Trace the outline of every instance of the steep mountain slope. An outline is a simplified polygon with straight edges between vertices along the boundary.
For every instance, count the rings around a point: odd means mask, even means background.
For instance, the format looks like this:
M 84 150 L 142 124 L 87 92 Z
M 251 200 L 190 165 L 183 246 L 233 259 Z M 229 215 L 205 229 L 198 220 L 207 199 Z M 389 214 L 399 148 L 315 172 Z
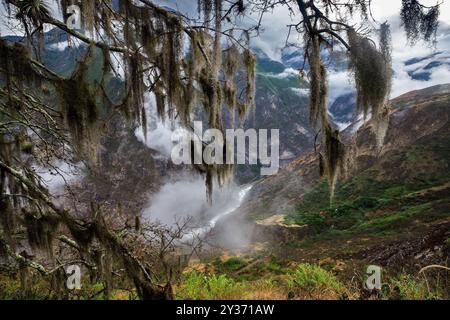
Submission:
M 409 190 L 419 189 L 426 186 L 445 182 L 450 174 L 450 167 L 448 153 L 450 135 L 448 131 L 450 126 L 449 120 L 450 114 L 450 85 L 442 85 L 406 94 L 392 101 L 394 108 L 391 116 L 385 144 L 381 150 L 376 147 L 375 138 L 370 128 L 370 122 L 360 128 L 361 122 L 349 127 L 345 133 L 347 143 L 351 139 L 355 140 L 355 147 L 349 151 L 352 159 L 349 168 L 349 178 L 342 183 L 337 192 L 337 198 L 344 185 L 352 180 L 361 180 L 364 175 L 372 182 L 362 187 L 379 188 L 383 190 L 382 183 L 388 183 L 403 186 Z M 247 201 L 243 206 L 244 211 L 255 217 L 263 217 L 278 214 L 287 214 L 296 211 L 296 205 L 301 202 L 304 196 L 320 181 L 317 156 L 312 152 L 304 155 L 291 163 L 276 176 L 266 178 L 255 184 Z M 363 191 L 353 185 L 352 193 L 356 194 Z M 325 189 L 322 200 L 328 202 L 328 195 Z M 351 134 L 357 130 L 355 136 Z
M 219 240 L 234 248 L 244 245 L 250 253 L 257 249 L 260 257 L 270 253 L 270 261 L 282 261 L 280 265 L 289 266 L 291 261 L 298 261 L 325 266 L 349 281 L 372 264 L 382 266 L 385 273 L 391 275 L 406 274 L 415 275 L 424 267 L 431 265 L 447 265 L 450 254 L 450 85 L 442 85 L 406 94 L 392 101 L 395 108 L 392 113 L 384 147 L 378 150 L 370 123 L 347 128 L 345 141 L 354 140 L 355 146 L 348 151 L 351 159 L 347 176 L 336 186 L 336 194 L 331 205 L 327 182 L 319 177 L 318 157 L 313 152 L 307 153 L 291 163 L 276 176 L 268 177 L 256 183 L 238 212 L 218 225 Z M 441 283 L 447 289 L 449 277 L 444 272 L 439 275 L 434 274 Z
M 257 57 L 256 90 L 256 108 L 249 115 L 244 124 L 244 129 L 278 129 L 280 136 L 280 164 L 283 166 L 300 155 L 313 146 L 314 132 L 309 124 L 309 96 L 308 83 L 300 79 L 298 71 L 288 67 L 281 62 L 275 61 L 269 58 L 265 53 L 260 50 L 255 49 L 255 53 Z M 259 178 L 259 168 L 254 166 L 242 165 L 238 167 L 236 176 L 241 183 L 247 183 L 255 180 Z

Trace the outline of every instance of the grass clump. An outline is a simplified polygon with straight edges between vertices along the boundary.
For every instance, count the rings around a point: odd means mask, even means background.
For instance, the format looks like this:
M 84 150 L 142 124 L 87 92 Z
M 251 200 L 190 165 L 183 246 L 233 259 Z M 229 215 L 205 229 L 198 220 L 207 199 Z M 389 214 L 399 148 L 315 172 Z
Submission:
M 228 269 L 239 269 L 247 265 L 247 262 L 245 260 L 238 257 L 232 257 L 222 263 L 222 266 Z
M 221 275 L 207 275 L 195 271 L 187 273 L 183 276 L 183 280 L 180 285 L 176 289 L 176 296 L 178 299 L 195 300 L 229 300 L 238 299 L 242 293 L 243 286 L 239 283 L 223 274 Z
M 390 299 L 401 300 L 431 300 L 442 299 L 442 297 L 438 290 L 429 289 L 424 279 L 418 279 L 410 275 L 406 274 L 402 274 L 397 277 L 389 280 L 388 290 L 384 292 L 384 298 Z
M 288 283 L 290 287 L 300 287 L 308 289 L 316 289 L 320 290 L 325 288 L 330 289 L 338 293 L 343 291 L 344 285 L 338 280 L 334 274 L 326 270 L 319 266 L 306 263 L 307 264 L 300 264 L 294 272 L 290 276 Z

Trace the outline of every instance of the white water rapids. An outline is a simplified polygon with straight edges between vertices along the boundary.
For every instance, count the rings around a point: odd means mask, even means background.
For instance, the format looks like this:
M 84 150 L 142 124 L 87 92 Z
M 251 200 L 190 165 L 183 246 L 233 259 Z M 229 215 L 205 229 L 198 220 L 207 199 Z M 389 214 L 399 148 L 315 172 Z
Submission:
M 248 193 L 252 187 L 251 185 L 243 188 L 238 192 L 238 196 L 231 201 L 229 201 L 227 205 L 222 206 L 222 211 L 209 220 L 207 224 L 202 227 L 196 228 L 187 233 L 181 240 L 181 242 L 187 242 L 191 240 L 196 238 L 200 238 L 210 232 L 216 225 L 218 221 L 231 214 L 237 210 L 240 206 Z
M 221 188 L 215 184 L 212 196 L 212 206 L 208 206 L 206 199 L 206 189 L 203 177 L 187 173 L 173 172 L 157 193 L 152 195 L 142 213 L 143 218 L 159 222 L 165 225 L 172 226 L 184 219 L 192 219 L 192 227 L 183 238 L 182 242 L 201 237 L 213 229 L 219 220 L 229 215 L 238 209 L 252 186 L 241 186 L 231 183 Z M 159 152 L 159 158 L 163 161 L 169 161 L 174 143 L 174 137 L 185 132 L 179 130 L 182 126 L 176 121 L 163 121 L 156 115 L 155 98 L 153 94 L 147 94 L 145 104 L 147 119 L 147 140 L 144 136 L 142 127 L 137 128 L 135 132 L 136 138 L 149 148 Z

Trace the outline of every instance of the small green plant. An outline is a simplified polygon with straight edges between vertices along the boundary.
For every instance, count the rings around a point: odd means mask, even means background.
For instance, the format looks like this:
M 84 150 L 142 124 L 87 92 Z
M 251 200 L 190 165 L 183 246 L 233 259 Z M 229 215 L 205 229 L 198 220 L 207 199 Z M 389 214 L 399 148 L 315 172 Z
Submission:
M 208 291 L 208 299 L 227 299 L 236 298 L 236 296 L 242 294 L 240 289 L 241 285 L 233 280 L 222 274 L 218 276 L 215 275 L 207 278 L 206 281 L 206 287 Z
M 185 274 L 181 283 L 176 290 L 176 295 L 179 299 L 202 300 L 222 300 L 239 298 L 242 293 L 242 285 L 234 280 L 229 278 L 225 275 L 206 275 L 195 271 Z
M 305 287 L 311 289 L 315 289 L 328 288 L 333 290 L 337 292 L 341 292 L 344 288 L 343 284 L 338 280 L 334 274 L 324 269 L 319 266 L 310 264 L 300 264 L 294 272 L 290 276 L 288 283 L 290 287 L 300 286 L 301 287 Z
M 286 273 L 286 269 L 282 267 L 281 262 L 274 256 L 272 256 L 270 260 L 266 265 L 266 269 L 276 274 L 282 274 Z
M 221 264 L 223 265 L 222 266 L 228 269 L 235 270 L 239 269 L 247 265 L 247 262 L 245 260 L 238 257 L 234 257 L 230 258 Z
M 426 300 L 439 299 L 440 297 L 439 293 L 434 291 L 429 290 L 424 279 L 418 279 L 410 275 L 403 274 L 398 277 L 391 279 L 389 287 L 390 287 L 390 291 L 387 298 L 402 300 Z

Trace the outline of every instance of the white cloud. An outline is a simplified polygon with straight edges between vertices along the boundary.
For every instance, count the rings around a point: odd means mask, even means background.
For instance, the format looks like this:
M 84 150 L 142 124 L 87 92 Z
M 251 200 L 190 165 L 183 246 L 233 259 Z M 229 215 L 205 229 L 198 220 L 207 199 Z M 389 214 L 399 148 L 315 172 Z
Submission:
M 287 68 L 281 73 L 275 73 L 277 74 L 269 73 L 264 74 L 269 77 L 277 78 L 282 79 L 293 77 L 298 77 L 299 75 L 299 71 L 292 68 Z
M 427 44 L 420 42 L 413 46 L 408 45 L 399 18 L 397 17 L 389 19 L 392 27 L 393 49 L 393 66 L 394 72 L 391 97 L 393 98 L 410 91 L 415 90 L 422 89 L 433 85 L 445 83 L 450 83 L 450 66 L 446 64 L 427 70 L 430 74 L 429 81 L 413 79 L 409 72 L 417 70 L 418 71 L 433 61 L 440 60 L 444 62 L 450 62 L 449 55 L 450 57 L 450 36 L 448 33 L 448 25 L 442 24 L 438 35 L 436 48 L 431 47 Z M 405 62 L 414 58 L 428 58 L 405 66 Z
M 167 225 L 172 225 L 178 221 L 189 218 L 193 219 L 194 226 L 199 224 L 203 225 L 204 221 L 211 221 L 215 222 L 217 217 L 224 212 L 228 212 L 231 207 L 235 209 L 241 200 L 238 196 L 242 189 L 234 184 L 230 184 L 220 188 L 216 184 L 214 187 L 212 207 L 206 203 L 206 190 L 204 178 L 200 176 L 190 176 L 188 175 L 179 177 L 174 181 L 164 184 L 160 191 L 151 198 L 148 206 L 143 212 L 143 216 L 147 219 L 155 221 L 159 221 Z
M 341 72 L 333 72 L 329 73 L 328 79 L 329 85 L 329 102 L 335 101 L 338 97 L 343 95 L 348 94 L 354 91 L 354 84 L 348 72 L 343 71 Z
M 430 76 L 430 80 L 427 81 L 415 80 L 410 77 L 406 71 L 401 69 L 402 68 L 397 68 L 397 72 L 393 80 L 392 91 L 391 97 L 393 98 L 413 90 L 417 90 L 421 89 L 435 85 L 446 83 L 450 83 L 450 67 L 447 65 L 433 68 Z

